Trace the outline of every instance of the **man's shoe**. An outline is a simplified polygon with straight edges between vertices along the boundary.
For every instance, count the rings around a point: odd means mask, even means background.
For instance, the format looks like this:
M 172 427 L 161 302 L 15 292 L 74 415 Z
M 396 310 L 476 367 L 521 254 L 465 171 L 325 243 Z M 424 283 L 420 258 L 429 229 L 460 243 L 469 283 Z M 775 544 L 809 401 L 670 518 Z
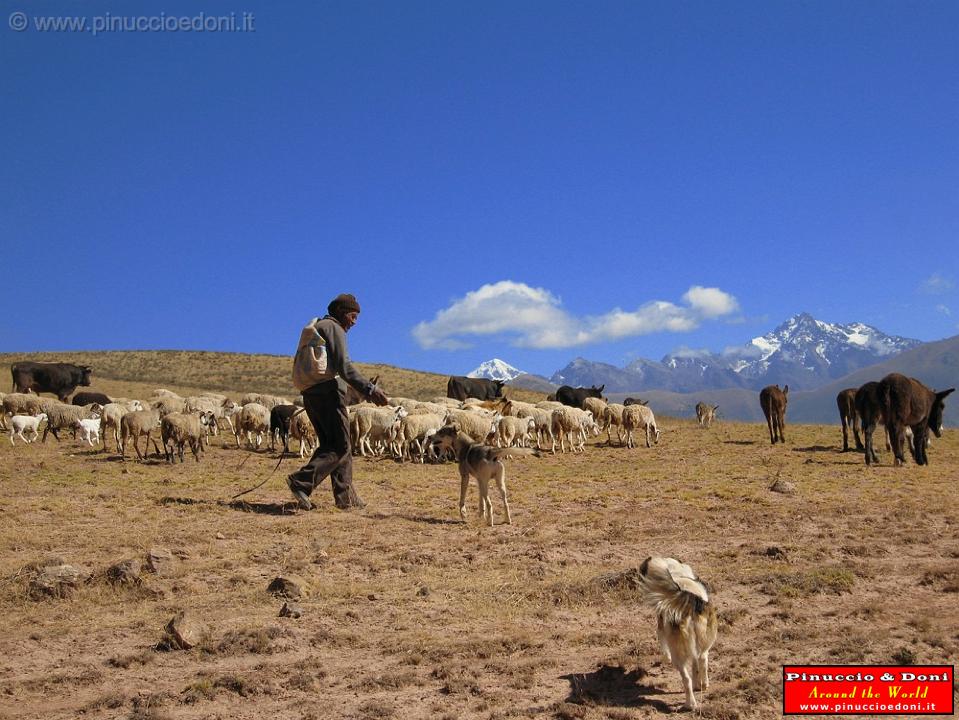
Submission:
M 297 503 L 298 507 L 303 510 L 312 510 L 313 506 L 308 496 L 303 491 L 296 489 L 293 484 L 292 476 L 287 476 L 287 482 L 288 486 Z

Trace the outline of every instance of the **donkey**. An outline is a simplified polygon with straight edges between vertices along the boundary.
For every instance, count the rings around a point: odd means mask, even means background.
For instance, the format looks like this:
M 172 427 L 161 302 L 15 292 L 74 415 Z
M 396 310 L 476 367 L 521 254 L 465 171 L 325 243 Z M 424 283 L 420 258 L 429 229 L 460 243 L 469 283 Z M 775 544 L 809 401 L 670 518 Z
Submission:
M 864 445 L 865 459 L 866 464 L 878 463 L 878 456 L 874 449 L 873 434 L 877 426 L 884 421 L 878 394 L 878 382 L 873 381 L 864 384 L 855 392 L 854 399 L 855 412 L 859 416 L 865 441 Z
M 837 396 L 837 404 L 841 421 L 843 440 L 843 447 L 842 452 L 850 451 L 849 444 L 848 432 L 851 427 L 854 437 L 856 451 L 863 451 L 864 447 L 859 432 L 859 415 L 857 414 L 855 401 L 857 388 L 848 388 L 839 392 Z
M 705 428 L 709 428 L 716 415 L 719 405 L 711 406 L 703 402 L 698 402 L 695 408 L 697 418 L 701 426 Z
M 760 393 L 760 403 L 766 419 L 772 445 L 778 441 L 785 443 L 784 429 L 785 423 L 785 413 L 788 400 L 788 384 L 781 390 L 777 385 L 766 386 Z
M 928 464 L 926 449 L 929 429 L 939 438 L 942 434 L 942 422 L 944 407 L 944 399 L 956 389 L 954 388 L 939 392 L 929 389 L 918 380 L 896 373 L 891 373 L 878 383 L 877 393 L 897 465 L 903 465 L 904 459 L 905 428 L 911 428 L 913 433 L 912 452 L 917 465 Z

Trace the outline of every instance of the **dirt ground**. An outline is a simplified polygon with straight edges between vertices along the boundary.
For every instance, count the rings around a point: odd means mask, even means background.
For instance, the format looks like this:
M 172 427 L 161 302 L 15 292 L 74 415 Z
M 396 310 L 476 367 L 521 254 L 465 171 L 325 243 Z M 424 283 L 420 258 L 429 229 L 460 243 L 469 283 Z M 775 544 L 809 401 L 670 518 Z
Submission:
M 787 426 L 788 444 L 771 448 L 765 426 L 719 422 L 711 429 L 667 417 L 658 447 L 627 450 L 593 438 L 585 453 L 510 460 L 509 486 L 514 525 L 503 525 L 502 505 L 494 495 L 495 528 L 484 527 L 474 513 L 465 524 L 456 514 L 457 476 L 454 465 L 426 466 L 357 458 L 354 476 L 368 509 L 350 514 L 334 510 L 328 483 L 317 492 L 317 510 L 296 513 L 283 479 L 300 461 L 288 458 L 262 488 L 231 504 L 230 496 L 268 477 L 279 456 L 214 445 L 199 463 L 124 462 L 69 439 L 28 446 L 0 444 L 0 716 L 12 718 L 649 718 L 679 711 L 683 700 L 678 674 L 659 659 L 653 613 L 626 590 L 605 589 L 596 577 L 638 566 L 650 553 L 673 556 L 691 564 L 712 589 L 720 617 L 719 639 L 711 655 L 711 686 L 702 696 L 702 718 L 767 718 L 781 715 L 781 665 L 804 663 L 954 663 L 959 645 L 959 432 L 951 430 L 929 450 L 931 466 L 893 468 L 886 453 L 879 467 L 867 468 L 860 453 L 841 453 L 838 426 Z M 68 598 L 37 598 L 29 590 L 34 567 L 54 558 L 83 567 L 93 576 Z M 144 558 L 154 548 L 168 549 L 173 557 L 136 588 L 107 583 L 104 571 L 118 561 Z M 200 643 L 191 650 L 163 649 L 164 625 L 181 610 L 202 626 Z M 307 587 L 300 618 L 278 617 L 283 600 L 266 592 L 272 579 L 293 574 Z M 769 490 L 777 478 L 796 486 L 790 495 Z

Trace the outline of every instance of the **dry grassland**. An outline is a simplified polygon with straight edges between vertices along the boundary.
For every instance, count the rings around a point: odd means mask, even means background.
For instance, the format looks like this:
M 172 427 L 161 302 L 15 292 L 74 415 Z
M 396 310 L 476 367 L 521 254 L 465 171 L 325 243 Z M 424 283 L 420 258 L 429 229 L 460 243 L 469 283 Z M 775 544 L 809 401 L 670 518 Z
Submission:
M 0 442 L 0 716 L 14 718 L 587 718 L 647 718 L 678 710 L 683 698 L 677 673 L 657 654 L 654 614 L 626 591 L 602 588 L 595 577 L 636 566 L 649 554 L 668 554 L 690 563 L 713 589 L 722 622 L 701 715 L 706 718 L 766 718 L 780 716 L 782 663 L 952 663 L 959 648 L 959 509 L 955 485 L 959 463 L 959 433 L 952 429 L 930 449 L 931 467 L 916 468 L 864 467 L 860 453 L 839 454 L 839 427 L 787 426 L 788 445 L 771 448 L 765 426 L 719 422 L 706 431 L 691 421 L 664 418 L 662 442 L 652 449 L 607 447 L 594 438 L 584 454 L 511 460 L 509 479 L 514 526 L 483 527 L 475 515 L 466 524 L 458 520 L 456 468 L 356 459 L 357 488 L 370 506 L 358 514 L 334 510 L 328 483 L 318 491 L 319 509 L 296 513 L 282 478 L 299 462 L 288 458 L 263 488 L 232 504 L 229 497 L 267 477 L 278 457 L 214 444 L 199 464 L 125 463 L 68 439 L 29 446 Z M 93 578 L 68 599 L 34 599 L 29 592 L 30 566 L 53 556 L 90 569 Z M 102 579 L 107 566 L 128 558 L 143 558 L 153 546 L 170 549 L 175 559 L 161 575 L 147 574 L 141 587 L 119 589 Z M 190 651 L 158 649 L 165 623 L 179 610 L 187 610 L 206 627 L 200 644 Z M 283 602 L 265 589 L 280 574 L 295 574 L 309 587 L 299 619 L 277 617 Z M 160 384 L 188 391 L 183 382 L 97 381 L 94 388 L 140 398 Z M 793 495 L 769 491 L 777 477 L 796 484 Z M 222 382 L 220 389 L 282 391 Z

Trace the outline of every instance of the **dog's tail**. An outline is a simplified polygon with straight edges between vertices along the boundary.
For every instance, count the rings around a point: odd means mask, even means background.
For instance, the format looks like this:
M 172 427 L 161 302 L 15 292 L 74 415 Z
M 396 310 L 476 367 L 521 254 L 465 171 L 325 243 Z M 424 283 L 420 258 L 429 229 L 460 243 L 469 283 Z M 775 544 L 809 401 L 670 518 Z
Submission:
M 654 607 L 659 615 L 670 624 L 679 624 L 685 619 L 702 613 L 709 602 L 709 594 L 707 588 L 696 576 L 691 567 L 672 558 L 664 557 L 649 557 L 641 564 L 639 583 L 646 603 Z
M 521 456 L 528 456 L 541 457 L 540 451 L 534 448 L 507 447 L 505 448 L 491 448 L 492 452 L 490 454 L 494 460 L 498 460 Z

